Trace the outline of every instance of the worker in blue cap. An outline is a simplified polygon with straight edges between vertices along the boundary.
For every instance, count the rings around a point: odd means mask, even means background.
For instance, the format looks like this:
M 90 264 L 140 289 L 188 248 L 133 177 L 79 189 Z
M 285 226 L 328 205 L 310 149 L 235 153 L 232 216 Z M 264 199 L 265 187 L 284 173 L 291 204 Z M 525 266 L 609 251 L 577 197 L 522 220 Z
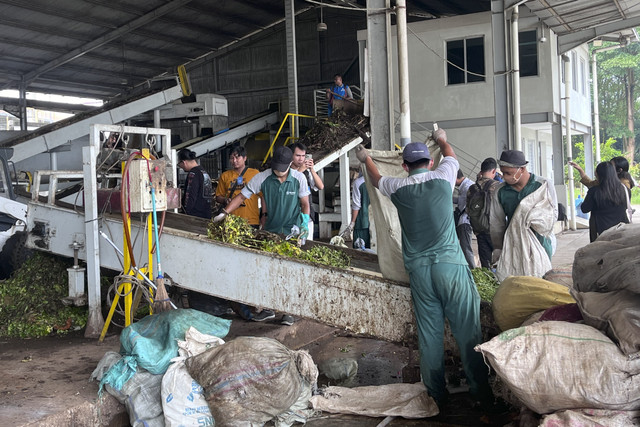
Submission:
M 402 249 L 405 267 L 410 279 L 412 297 L 418 330 L 421 376 L 428 391 L 443 412 L 448 396 L 445 380 L 444 357 L 444 321 L 446 316 L 459 347 L 463 365 L 471 393 L 476 400 L 488 405 L 493 404 L 493 396 L 488 381 L 488 371 L 480 354 L 474 351 L 474 347 L 482 342 L 480 319 L 480 298 L 470 270 L 459 243 L 451 210 L 451 202 L 459 164 L 443 130 L 439 129 L 432 134 L 444 158 L 435 170 L 430 171 L 433 161 L 426 145 L 418 142 L 409 143 L 403 150 L 403 169 L 409 173 L 407 178 L 382 177 L 364 146 L 357 147 L 356 155 L 365 166 L 373 184 L 384 195 L 390 198 L 397 210 L 402 232 Z

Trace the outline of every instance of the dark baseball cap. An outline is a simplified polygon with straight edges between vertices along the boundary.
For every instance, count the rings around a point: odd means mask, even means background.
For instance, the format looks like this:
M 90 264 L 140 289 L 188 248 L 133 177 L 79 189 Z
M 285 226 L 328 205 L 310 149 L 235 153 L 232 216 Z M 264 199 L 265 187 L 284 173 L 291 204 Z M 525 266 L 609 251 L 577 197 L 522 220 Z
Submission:
M 284 146 L 280 146 L 275 149 L 273 157 L 271 163 L 271 169 L 276 171 L 283 172 L 289 168 L 293 158 L 293 154 L 290 148 Z
M 431 157 L 428 148 L 424 143 L 416 142 L 411 142 L 404 147 L 403 154 L 403 161 L 411 163 L 422 160 L 431 160 Z
M 499 165 L 505 167 L 513 167 L 517 168 L 522 167 L 528 164 L 522 151 L 514 150 L 506 150 L 501 153 Z

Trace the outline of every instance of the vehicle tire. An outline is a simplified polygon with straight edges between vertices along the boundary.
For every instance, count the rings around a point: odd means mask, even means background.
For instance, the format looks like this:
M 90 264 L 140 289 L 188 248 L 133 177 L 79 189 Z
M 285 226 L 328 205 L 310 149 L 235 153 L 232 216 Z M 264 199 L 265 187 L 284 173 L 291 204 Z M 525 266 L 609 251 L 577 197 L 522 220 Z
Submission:
M 2 267 L 0 270 L 0 277 L 6 279 L 16 270 L 22 266 L 22 264 L 32 256 L 33 250 L 26 247 L 26 243 L 28 235 L 25 231 L 16 233 L 7 240 L 0 254 L 0 264 Z

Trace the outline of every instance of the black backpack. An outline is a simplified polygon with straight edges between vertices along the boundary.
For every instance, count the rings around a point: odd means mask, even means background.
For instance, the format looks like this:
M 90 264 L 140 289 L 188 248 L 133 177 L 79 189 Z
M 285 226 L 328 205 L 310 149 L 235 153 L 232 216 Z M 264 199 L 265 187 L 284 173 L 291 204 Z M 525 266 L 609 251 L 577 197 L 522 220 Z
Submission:
M 490 229 L 489 226 L 490 204 L 490 189 L 494 181 L 489 179 L 482 186 L 477 182 L 470 187 L 467 194 L 466 210 L 474 233 L 488 233 Z

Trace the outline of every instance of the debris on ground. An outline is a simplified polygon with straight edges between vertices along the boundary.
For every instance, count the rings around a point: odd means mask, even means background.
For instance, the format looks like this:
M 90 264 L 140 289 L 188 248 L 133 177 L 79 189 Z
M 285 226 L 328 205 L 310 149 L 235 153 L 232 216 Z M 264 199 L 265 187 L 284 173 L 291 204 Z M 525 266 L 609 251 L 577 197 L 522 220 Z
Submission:
M 319 119 L 316 123 L 299 141 L 307 147 L 307 152 L 312 153 L 320 158 L 325 154 L 328 154 L 342 148 L 343 145 L 359 136 L 366 141 L 367 137 L 366 134 L 369 130 L 369 118 L 359 114 L 350 114 L 340 109 L 333 112 L 331 116 L 325 119 Z
M 208 226 L 208 237 L 211 239 L 246 247 L 260 250 L 315 263 L 341 268 L 347 268 L 350 264 L 350 257 L 343 252 L 323 246 L 315 246 L 307 250 L 298 247 L 294 239 L 287 241 L 277 234 L 262 230 L 256 230 L 243 218 L 232 215 L 228 215 L 224 220 L 217 223 L 211 221 Z
M 86 324 L 88 313 L 86 307 L 77 307 L 67 306 L 63 303 L 63 299 L 68 296 L 68 276 L 67 269 L 73 264 L 67 259 L 37 252 L 18 269 L 13 274 L 10 278 L 0 282 L 0 336 L 16 338 L 33 338 L 46 336 L 52 334 L 65 334 L 72 330 L 84 328 Z

